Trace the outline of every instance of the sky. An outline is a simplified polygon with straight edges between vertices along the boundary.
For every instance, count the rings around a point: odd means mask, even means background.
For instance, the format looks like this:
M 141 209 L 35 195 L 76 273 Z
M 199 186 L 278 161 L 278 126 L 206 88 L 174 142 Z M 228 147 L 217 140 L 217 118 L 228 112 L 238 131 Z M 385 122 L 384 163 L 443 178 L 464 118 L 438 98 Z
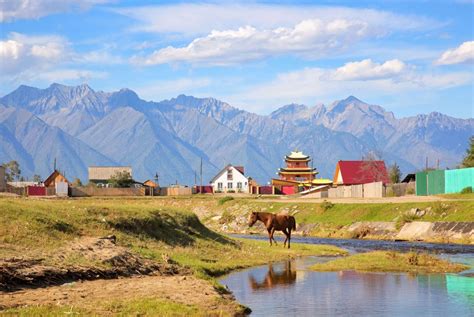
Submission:
M 462 118 L 472 118 L 474 113 L 474 3 L 468 0 L 418 1 L 414 0 L 386 1 L 257 1 L 183 2 L 161 1 L 82 0 L 0 0 L 0 95 L 5 95 L 22 84 L 44 88 L 55 82 L 67 85 L 87 84 L 96 90 L 111 91 L 127 88 L 134 90 L 144 99 L 158 101 L 182 94 L 220 99 L 242 109 L 261 114 L 268 114 L 285 104 L 296 103 L 312 106 L 321 103 L 328 104 L 352 95 L 368 103 L 380 105 L 400 117 L 435 111 Z

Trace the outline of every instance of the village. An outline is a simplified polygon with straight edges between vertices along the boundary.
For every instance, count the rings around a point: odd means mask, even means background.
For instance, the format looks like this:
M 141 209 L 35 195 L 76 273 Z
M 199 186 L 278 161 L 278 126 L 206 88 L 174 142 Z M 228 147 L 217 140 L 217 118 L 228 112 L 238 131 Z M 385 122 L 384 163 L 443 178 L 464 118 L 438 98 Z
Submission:
M 77 197 L 108 196 L 182 196 L 198 194 L 253 195 L 264 195 L 315 198 L 325 199 L 332 198 L 372 198 L 395 197 L 414 195 L 419 196 L 459 193 L 474 186 L 474 167 L 445 170 L 428 169 L 407 174 L 402 180 L 400 171 L 395 171 L 395 175 L 390 175 L 384 161 L 375 159 L 355 160 L 340 160 L 335 165 L 334 175 L 332 179 L 320 178 L 311 157 L 298 150 L 294 150 L 283 158 L 285 166 L 277 171 L 278 178 L 273 178 L 264 185 L 258 184 L 250 175 L 246 175 L 244 166 L 228 164 L 221 170 L 205 185 L 195 185 L 191 186 L 176 184 L 160 187 L 158 171 L 153 178 L 141 182 L 133 179 L 133 171 L 131 166 L 89 166 L 88 171 L 88 182 L 85 187 L 80 180 L 76 179 L 72 182 L 66 176 L 66 171 L 61 171 L 55 168 L 45 180 L 25 181 L 8 179 L 5 166 L 0 166 L 0 191 L 24 196 Z

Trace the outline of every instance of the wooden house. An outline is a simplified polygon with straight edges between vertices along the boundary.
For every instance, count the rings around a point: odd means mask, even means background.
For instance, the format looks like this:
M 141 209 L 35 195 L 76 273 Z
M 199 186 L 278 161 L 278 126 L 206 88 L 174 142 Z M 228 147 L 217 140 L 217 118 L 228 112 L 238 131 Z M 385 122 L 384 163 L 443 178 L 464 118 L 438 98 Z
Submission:
M 88 172 L 89 182 L 94 183 L 102 187 L 106 186 L 111 178 L 118 173 L 122 173 L 124 172 L 129 173 L 132 178 L 132 168 L 129 166 L 92 166 L 88 168 Z
M 57 183 L 68 183 L 69 185 L 69 181 L 66 178 L 66 177 L 61 174 L 58 170 L 55 170 L 44 182 L 44 186 L 54 188 Z
M 0 167 L 0 192 L 2 192 L 6 191 L 6 172 L 5 167 L 1 166 Z

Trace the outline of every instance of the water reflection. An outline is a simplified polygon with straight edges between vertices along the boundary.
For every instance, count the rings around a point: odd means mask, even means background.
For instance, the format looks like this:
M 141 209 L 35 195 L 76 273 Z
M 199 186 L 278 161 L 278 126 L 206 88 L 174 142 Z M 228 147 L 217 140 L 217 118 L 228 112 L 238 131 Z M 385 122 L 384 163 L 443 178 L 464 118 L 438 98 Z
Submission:
M 429 274 L 425 275 L 406 274 L 361 273 L 351 271 L 331 272 L 315 272 L 308 270 L 309 265 L 326 260 L 322 258 L 307 258 L 262 266 L 230 274 L 221 282 L 229 287 L 239 301 L 253 309 L 252 316 L 394 316 L 474 316 L 474 278 L 460 275 Z
M 271 263 L 268 264 L 268 270 L 265 276 L 262 280 L 258 280 L 255 276 L 255 274 L 249 274 L 248 277 L 249 283 L 252 289 L 255 290 L 269 289 L 280 286 L 290 285 L 296 282 L 297 273 L 294 268 L 295 266 L 293 261 L 284 261 L 283 265 L 277 266 Z

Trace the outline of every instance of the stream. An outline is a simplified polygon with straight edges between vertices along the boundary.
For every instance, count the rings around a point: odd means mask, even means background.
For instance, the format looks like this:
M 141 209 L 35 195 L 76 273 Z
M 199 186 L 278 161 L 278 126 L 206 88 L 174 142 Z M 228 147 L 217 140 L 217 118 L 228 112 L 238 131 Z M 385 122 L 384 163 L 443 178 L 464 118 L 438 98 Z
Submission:
M 331 260 L 333 258 L 312 256 L 272 263 L 231 273 L 220 280 L 222 285 L 226 285 L 240 303 L 250 307 L 253 316 L 444 316 L 474 316 L 474 251 L 474 246 L 368 240 L 311 238 L 305 237 L 293 237 L 292 242 L 335 245 L 347 249 L 350 253 L 363 252 L 374 250 L 427 251 L 452 261 L 469 265 L 473 269 L 457 274 L 416 274 L 394 273 L 362 273 L 351 271 L 329 272 L 314 272 L 307 269 L 313 264 Z M 253 236 L 233 235 L 236 237 L 254 239 L 268 239 L 262 236 Z

